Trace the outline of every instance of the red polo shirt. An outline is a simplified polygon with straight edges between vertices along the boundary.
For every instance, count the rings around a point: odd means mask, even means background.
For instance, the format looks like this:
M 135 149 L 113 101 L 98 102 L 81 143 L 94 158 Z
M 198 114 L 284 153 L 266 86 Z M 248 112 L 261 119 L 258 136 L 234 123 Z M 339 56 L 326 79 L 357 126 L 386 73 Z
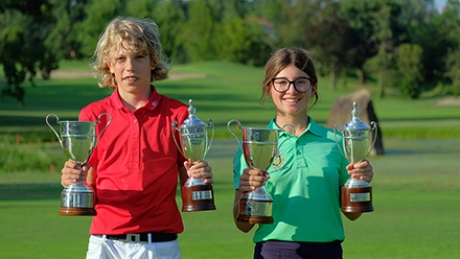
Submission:
M 181 233 L 183 229 L 182 219 L 175 199 L 178 179 L 178 171 L 185 160 L 178 149 L 173 139 L 179 140 L 179 132 L 174 129 L 174 137 L 171 128 L 172 121 L 177 121 L 179 126 L 188 116 L 188 108 L 183 102 L 159 94 L 152 85 L 154 92 L 145 106 L 132 113 L 122 103 L 116 89 L 110 97 L 90 104 L 82 109 L 79 119 L 97 121 L 100 114 L 104 112 L 109 113 L 112 117 L 112 121 L 100 138 L 95 149 L 88 162 L 94 168 L 93 185 L 96 195 L 96 203 L 95 207 L 97 214 L 93 219 L 90 234 L 120 234 L 150 232 Z M 96 124 L 98 134 L 106 124 L 108 116 L 101 116 L 101 123 Z

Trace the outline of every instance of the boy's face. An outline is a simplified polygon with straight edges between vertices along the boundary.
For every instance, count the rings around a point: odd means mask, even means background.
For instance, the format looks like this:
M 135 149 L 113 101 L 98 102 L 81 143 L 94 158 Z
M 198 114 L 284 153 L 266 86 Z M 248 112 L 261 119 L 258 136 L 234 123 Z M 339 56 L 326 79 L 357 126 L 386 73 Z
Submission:
M 155 68 L 151 67 L 150 56 L 133 52 L 122 47 L 119 47 L 113 59 L 108 64 L 110 71 L 115 77 L 118 89 L 120 94 L 127 93 L 143 95 L 142 94 L 150 91 L 151 75 L 151 70 Z M 123 44 L 127 44 L 124 41 Z

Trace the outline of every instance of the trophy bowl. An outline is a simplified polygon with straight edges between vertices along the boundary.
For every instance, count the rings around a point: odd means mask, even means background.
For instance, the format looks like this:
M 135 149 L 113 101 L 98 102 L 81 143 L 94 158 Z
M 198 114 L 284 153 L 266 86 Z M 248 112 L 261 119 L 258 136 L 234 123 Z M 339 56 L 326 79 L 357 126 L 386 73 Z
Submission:
M 246 127 L 242 127 L 240 122 L 237 120 L 231 120 L 226 124 L 229 131 L 235 138 L 241 147 L 246 163 L 250 167 L 266 171 L 271 165 L 274 159 L 278 154 L 278 149 L 284 142 L 278 146 L 278 134 L 287 126 L 291 126 L 295 130 L 293 126 L 288 124 L 283 126 L 281 130 L 277 129 Z M 252 224 L 271 224 L 275 221 L 272 216 L 272 199 L 269 193 L 266 192 L 264 186 L 256 188 L 250 192 L 245 192 L 239 201 L 239 213 L 236 221 L 244 222 L 248 222 Z M 235 122 L 242 133 L 242 140 L 240 141 L 236 134 L 231 130 L 230 125 Z
M 80 166 L 84 166 L 91 155 L 99 139 L 111 121 L 111 117 L 108 113 L 103 113 L 99 116 L 98 121 L 61 121 L 57 115 L 53 114 L 49 114 L 46 118 L 46 123 L 55 134 L 67 158 L 75 161 Z M 65 216 L 92 216 L 97 214 L 94 208 L 95 195 L 93 191 L 90 187 L 85 185 L 83 180 L 76 181 L 76 183 L 66 186 L 61 193 L 61 207 L 58 214 Z M 101 120 L 101 116 L 108 116 L 109 118 L 106 125 L 101 131 L 98 137 L 96 137 L 96 126 Z M 55 117 L 57 122 L 60 126 L 60 135 L 49 122 L 49 117 Z
M 173 139 L 177 147 L 184 157 L 193 163 L 204 159 L 210 148 L 214 134 L 214 125 L 212 120 L 208 119 L 209 125 L 197 118 L 195 114 L 196 110 L 192 104 L 191 98 L 189 101 L 189 116 L 181 126 L 177 127 L 177 121 L 172 122 L 172 127 Z M 193 178 L 189 177 L 185 183 L 181 188 L 183 206 L 182 207 L 182 212 L 188 212 L 208 210 L 215 210 L 214 198 L 212 184 L 206 184 L 202 178 Z M 179 141 L 177 141 L 173 130 L 179 131 Z M 211 138 L 208 138 L 208 128 L 212 128 L 212 133 Z
M 353 101 L 352 120 L 340 128 L 336 123 L 335 128 L 335 132 L 340 131 L 343 137 L 343 144 L 344 150 L 343 152 L 336 137 L 336 141 L 343 156 L 351 163 L 359 162 L 367 158 L 375 142 L 376 136 L 371 146 L 370 139 L 370 134 L 373 130 L 375 136 L 377 131 L 376 122 L 371 121 L 372 128 L 359 119 L 359 111 L 357 108 L 357 103 Z M 372 212 L 374 209 L 372 203 L 372 188 L 370 184 L 360 179 L 350 178 L 341 189 L 341 210 L 344 212 Z

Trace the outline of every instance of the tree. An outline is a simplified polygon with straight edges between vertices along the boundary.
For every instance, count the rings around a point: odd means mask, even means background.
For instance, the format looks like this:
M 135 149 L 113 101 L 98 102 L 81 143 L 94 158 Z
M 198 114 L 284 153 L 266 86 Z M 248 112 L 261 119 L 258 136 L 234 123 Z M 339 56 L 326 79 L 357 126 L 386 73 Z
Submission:
M 75 25 L 75 33 L 77 33 L 78 41 L 82 44 L 80 49 L 82 57 L 85 59 L 89 59 L 93 54 L 100 35 L 109 22 L 117 16 L 122 16 L 126 14 L 126 10 L 124 4 L 126 0 L 90 0 L 85 9 L 86 17 L 80 22 Z
M 186 13 L 184 12 L 187 8 L 184 2 L 168 0 L 158 4 L 153 13 L 155 20 L 159 26 L 163 50 L 165 54 L 169 57 L 172 63 L 186 63 L 190 59 L 185 50 L 185 46 L 184 40 L 181 36 L 186 20 Z
M 52 27 L 51 12 L 51 5 L 45 0 L 39 0 L 30 2 L 26 1 L 14 1 L 6 0 L 1 2 L 0 9 L 0 62 L 3 66 L 4 71 L 7 81 L 1 92 L 2 97 L 9 96 L 14 98 L 24 105 L 24 101 L 25 91 L 21 84 L 27 79 L 35 87 L 33 80 L 37 73 L 38 69 L 46 79 L 50 71 L 57 68 L 57 60 L 56 55 L 52 48 L 44 44 L 46 36 L 50 33 Z
M 420 46 L 423 50 L 420 67 L 423 80 L 423 90 L 430 90 L 437 86 L 437 81 L 444 79 L 442 77 L 444 70 L 444 60 L 450 45 L 447 35 L 449 33 L 444 19 L 435 8 L 433 0 L 411 0 L 407 1 L 402 1 L 401 13 L 398 19 L 400 24 L 405 25 L 405 36 L 402 42 Z
M 46 36 L 44 44 L 55 52 L 57 60 L 68 59 L 81 59 L 83 56 L 80 50 L 82 44 L 78 38 L 78 31 L 75 25 L 82 22 L 82 21 L 86 16 L 84 7 L 88 4 L 89 0 L 48 0 L 52 6 L 52 25 L 51 32 Z
M 327 1 L 318 1 L 315 5 L 310 7 L 318 11 L 305 26 L 304 35 L 306 45 L 312 50 L 322 66 L 326 68 L 329 75 L 331 89 L 335 89 L 337 84 L 337 75 L 341 72 L 345 70 L 350 59 L 349 56 L 354 45 L 353 42 L 353 32 L 349 26 L 347 21 L 338 16 L 339 4 L 333 1 L 325 0 Z
M 401 79 L 399 83 L 399 89 L 402 95 L 402 96 L 411 98 L 412 99 L 417 99 L 420 95 L 422 91 L 421 83 L 423 78 L 421 71 L 422 64 L 421 59 L 423 52 L 422 48 L 420 46 L 411 44 L 403 44 L 399 46 L 397 53 L 397 66 Z
M 314 19 L 318 17 L 317 6 L 311 1 L 280 1 L 272 0 L 267 2 L 264 8 L 268 8 L 267 13 L 271 15 L 266 18 L 273 24 L 276 36 L 274 44 L 278 46 L 283 46 L 307 47 L 311 48 L 311 46 L 306 45 L 305 39 L 310 37 L 310 33 L 314 33 L 307 29 Z
M 388 74 L 388 71 L 392 68 L 393 60 L 394 49 L 393 32 L 391 29 L 390 19 L 391 13 L 391 7 L 387 5 L 382 6 L 380 11 L 376 12 L 374 18 L 376 22 L 377 28 L 376 32 L 374 34 L 375 39 L 378 43 L 378 52 L 374 59 L 377 66 L 378 76 L 377 82 L 378 88 L 378 94 L 380 98 L 383 98 L 385 93 L 384 88 L 385 78 Z
M 152 15 L 157 5 L 157 1 L 155 0 L 129 0 L 126 5 L 126 12 L 128 16 L 130 16 L 143 19 L 146 18 L 151 18 Z
M 455 96 L 460 96 L 460 50 L 451 50 L 448 54 L 446 58 L 446 63 L 447 67 L 449 67 L 448 71 L 446 71 L 444 75 L 445 77 L 450 79 L 452 83 L 451 86 L 451 93 Z
M 265 39 L 267 38 L 263 30 L 263 24 L 255 17 L 249 16 L 245 19 L 237 17 L 227 20 L 223 27 L 223 36 L 221 39 L 225 40 L 225 44 L 221 44 L 222 57 L 227 60 L 248 65 L 263 66 L 270 53 L 269 43 Z
M 377 73 L 378 97 L 383 98 L 385 94 L 385 86 L 388 82 L 388 78 L 391 78 L 395 71 L 395 64 L 394 57 L 396 48 L 404 37 L 404 30 L 402 25 L 398 23 L 398 17 L 401 11 L 401 7 L 398 1 L 394 0 L 381 0 L 377 1 L 366 1 L 365 3 L 370 14 L 369 18 L 370 28 L 372 28 L 372 34 L 370 38 L 375 44 L 377 50 L 377 54 L 371 58 L 366 60 L 364 66 L 367 71 Z
M 211 0 L 196 0 L 191 5 L 189 12 L 189 18 L 185 25 L 182 41 L 184 42 L 185 48 L 192 61 L 216 60 L 220 59 L 220 54 L 218 51 L 221 42 L 219 38 L 221 34 L 221 27 L 219 21 L 210 5 Z
M 376 29 L 373 21 L 374 19 L 374 14 L 378 9 L 379 7 L 375 5 L 375 2 L 356 0 L 343 0 L 340 10 L 340 16 L 347 21 L 353 32 L 353 41 L 349 57 L 349 62 L 350 68 L 357 69 L 360 83 L 364 85 L 366 81 L 366 71 L 365 67 L 366 61 L 377 54 L 377 44 L 373 37 Z
M 460 41 L 460 2 L 452 0 L 448 0 L 443 16 L 445 22 L 444 24 L 448 32 L 448 40 L 453 43 L 449 47 L 448 54 L 445 59 L 445 63 L 446 71 L 443 75 L 451 82 L 451 92 L 456 96 L 460 95 Z

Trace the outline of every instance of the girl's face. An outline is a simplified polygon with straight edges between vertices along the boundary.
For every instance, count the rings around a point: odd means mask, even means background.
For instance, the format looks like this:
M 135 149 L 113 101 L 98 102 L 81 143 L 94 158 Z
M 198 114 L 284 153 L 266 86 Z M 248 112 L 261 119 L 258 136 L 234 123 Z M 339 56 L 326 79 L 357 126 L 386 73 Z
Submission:
M 310 76 L 293 65 L 289 65 L 275 76 L 276 80 L 273 84 L 273 80 L 268 95 L 272 98 L 277 110 L 277 115 L 292 117 L 301 116 L 305 116 L 307 113 L 307 108 L 310 100 L 314 95 L 317 89 L 317 85 L 312 85 L 308 79 Z M 284 93 L 279 92 L 275 90 L 275 84 L 277 84 L 277 89 L 286 90 Z M 296 82 L 296 87 L 290 82 Z
M 145 55 L 133 52 L 120 46 L 114 58 L 108 64 L 111 73 L 114 74 L 116 81 L 118 90 L 124 93 L 140 94 L 150 90 L 151 76 L 151 72 L 154 68 L 151 66 L 150 57 L 149 55 Z M 126 44 L 124 41 L 122 44 Z

